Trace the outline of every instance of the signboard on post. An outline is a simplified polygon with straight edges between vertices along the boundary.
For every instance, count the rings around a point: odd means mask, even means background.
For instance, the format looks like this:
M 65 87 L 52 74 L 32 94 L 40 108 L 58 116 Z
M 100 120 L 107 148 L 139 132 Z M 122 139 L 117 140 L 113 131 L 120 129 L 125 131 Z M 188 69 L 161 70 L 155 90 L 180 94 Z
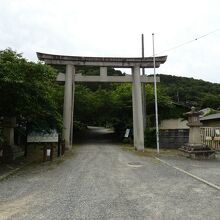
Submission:
M 130 133 L 130 129 L 126 129 L 124 137 L 127 138 L 128 138 Z
M 50 157 L 51 155 L 51 149 L 47 149 L 46 154 L 47 157 Z
M 58 141 L 58 134 L 56 130 L 52 130 L 50 133 L 42 132 L 33 132 L 28 135 L 27 140 L 28 143 L 57 143 Z

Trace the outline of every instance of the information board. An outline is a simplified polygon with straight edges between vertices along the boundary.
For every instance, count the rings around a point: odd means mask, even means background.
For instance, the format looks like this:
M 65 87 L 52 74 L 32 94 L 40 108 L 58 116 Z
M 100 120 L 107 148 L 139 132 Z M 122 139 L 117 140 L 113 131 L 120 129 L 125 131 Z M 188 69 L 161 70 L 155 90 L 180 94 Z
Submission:
M 58 142 L 58 134 L 56 130 L 52 130 L 50 133 L 42 132 L 33 132 L 28 135 L 27 140 L 28 143 L 54 143 Z

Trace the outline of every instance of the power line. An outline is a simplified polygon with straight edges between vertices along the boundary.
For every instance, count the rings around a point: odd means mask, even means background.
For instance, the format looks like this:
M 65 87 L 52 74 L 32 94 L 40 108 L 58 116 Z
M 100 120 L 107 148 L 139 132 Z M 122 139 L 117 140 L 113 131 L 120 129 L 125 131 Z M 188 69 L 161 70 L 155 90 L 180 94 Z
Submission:
M 194 40 L 187 41 L 171 48 L 167 49 L 156 54 L 157 55 L 162 54 L 162 53 L 177 49 L 178 48 L 188 44 L 193 43 L 193 42 L 205 37 L 206 37 L 219 31 L 220 31 L 220 28 L 219 28 L 217 29 L 216 29 L 212 31 L 198 37 L 193 39 Z

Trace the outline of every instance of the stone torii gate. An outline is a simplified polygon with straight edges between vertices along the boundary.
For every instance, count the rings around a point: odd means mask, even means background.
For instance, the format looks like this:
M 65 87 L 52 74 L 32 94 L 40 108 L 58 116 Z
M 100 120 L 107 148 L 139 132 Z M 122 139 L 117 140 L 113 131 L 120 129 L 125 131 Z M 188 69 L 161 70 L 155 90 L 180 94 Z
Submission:
M 64 100 L 63 121 L 64 124 L 63 135 L 65 142 L 65 148 L 70 149 L 72 145 L 72 134 L 73 120 L 74 102 L 75 82 L 116 82 L 121 83 L 128 82 L 132 83 L 132 97 L 133 119 L 134 146 L 137 150 L 142 151 L 144 150 L 144 134 L 143 121 L 142 104 L 141 83 L 153 83 L 154 79 L 153 77 L 144 76 L 140 76 L 140 68 L 153 68 L 153 57 L 139 58 L 129 58 L 107 57 L 83 57 L 73 56 L 57 55 L 41 53 L 37 52 L 38 59 L 45 62 L 46 64 L 61 65 L 66 65 L 66 73 L 60 73 L 57 78 L 57 81 L 61 81 L 65 82 Z M 93 66 L 100 67 L 100 76 L 86 76 L 79 74 L 75 73 L 75 66 Z M 118 76 L 107 76 L 107 67 L 124 68 L 132 68 L 132 75 Z M 161 64 L 166 63 L 167 56 L 161 56 L 155 58 L 155 65 L 157 69 Z M 159 79 L 157 76 L 157 82 Z

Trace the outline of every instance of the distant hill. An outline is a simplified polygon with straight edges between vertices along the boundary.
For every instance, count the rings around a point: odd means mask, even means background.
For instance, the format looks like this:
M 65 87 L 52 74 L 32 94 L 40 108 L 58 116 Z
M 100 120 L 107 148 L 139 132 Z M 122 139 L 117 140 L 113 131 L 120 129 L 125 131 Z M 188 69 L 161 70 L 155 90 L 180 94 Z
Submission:
M 172 100 L 176 103 L 182 104 L 188 106 L 192 106 L 192 105 L 196 106 L 200 108 L 210 107 L 216 109 L 220 109 L 220 84 L 208 82 L 191 78 L 174 76 L 172 75 L 166 75 L 160 74 L 160 81 L 161 81 L 158 85 L 167 95 L 171 97 Z

